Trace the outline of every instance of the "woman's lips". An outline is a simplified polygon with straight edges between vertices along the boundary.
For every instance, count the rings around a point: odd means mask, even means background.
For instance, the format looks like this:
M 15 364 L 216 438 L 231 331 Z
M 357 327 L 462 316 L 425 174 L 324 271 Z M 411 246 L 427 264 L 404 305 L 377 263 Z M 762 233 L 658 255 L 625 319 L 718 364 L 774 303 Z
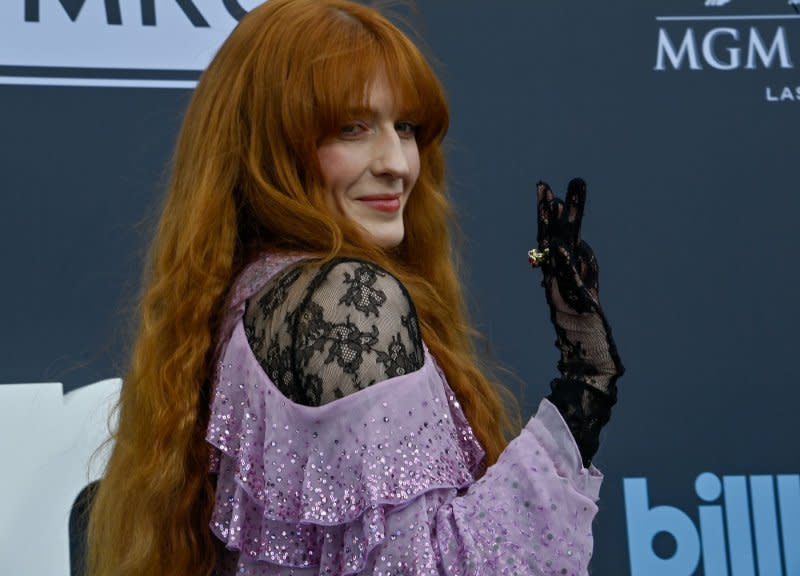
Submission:
M 401 206 L 400 196 L 394 195 L 376 195 L 374 196 L 370 196 L 358 198 L 357 200 L 375 210 L 383 212 L 395 212 L 399 210 Z

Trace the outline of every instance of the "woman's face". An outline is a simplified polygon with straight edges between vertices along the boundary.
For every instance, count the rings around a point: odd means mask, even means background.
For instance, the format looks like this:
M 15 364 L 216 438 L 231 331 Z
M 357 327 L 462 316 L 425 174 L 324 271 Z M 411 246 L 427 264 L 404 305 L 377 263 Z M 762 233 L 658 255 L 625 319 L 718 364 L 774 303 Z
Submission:
M 371 84 L 367 110 L 354 112 L 337 133 L 323 140 L 317 150 L 329 209 L 359 224 L 378 245 L 384 248 L 391 248 L 400 244 L 404 236 L 403 212 L 408 198 L 419 176 L 420 160 L 415 135 L 416 127 L 410 120 L 399 117 L 394 99 L 384 78 L 380 76 Z

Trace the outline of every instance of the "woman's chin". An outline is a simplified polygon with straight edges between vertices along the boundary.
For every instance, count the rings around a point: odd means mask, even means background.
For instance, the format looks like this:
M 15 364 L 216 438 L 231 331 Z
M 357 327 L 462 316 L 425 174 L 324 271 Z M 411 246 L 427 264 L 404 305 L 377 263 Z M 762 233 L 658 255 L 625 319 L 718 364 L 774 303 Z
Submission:
M 402 221 L 398 223 L 383 223 L 379 225 L 368 226 L 364 226 L 365 234 L 374 244 L 383 249 L 387 250 L 395 248 L 401 244 L 404 238 L 404 227 Z

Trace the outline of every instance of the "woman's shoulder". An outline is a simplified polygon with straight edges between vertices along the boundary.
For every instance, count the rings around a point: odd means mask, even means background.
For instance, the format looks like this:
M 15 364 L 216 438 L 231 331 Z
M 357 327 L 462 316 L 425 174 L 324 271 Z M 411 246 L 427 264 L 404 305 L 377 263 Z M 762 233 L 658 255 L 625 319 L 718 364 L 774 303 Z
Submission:
M 339 308 L 350 314 L 356 313 L 368 317 L 380 318 L 382 310 L 387 312 L 401 308 L 408 314 L 416 315 L 412 300 L 405 287 L 398 278 L 377 264 L 364 260 L 351 257 L 339 257 L 325 261 L 310 257 L 293 261 L 267 278 L 262 278 L 261 285 L 247 298 L 246 316 L 253 319 L 259 315 L 262 319 L 272 317 L 281 309 L 288 313 L 289 309 L 318 305 L 329 311 Z
M 413 302 L 401 282 L 382 267 L 367 261 L 344 257 L 327 261 L 311 260 L 298 262 L 278 274 L 248 301 L 244 317 L 244 326 L 248 341 L 265 372 L 287 397 L 301 404 L 320 405 L 365 388 L 379 381 L 418 370 L 424 362 L 424 352 Z
M 336 305 L 351 314 L 356 313 L 369 317 L 379 317 L 382 311 L 403 308 L 413 312 L 413 304 L 407 291 L 399 279 L 377 264 L 364 260 L 347 257 L 340 257 L 314 267 L 314 272 L 309 279 L 306 299 L 319 301 L 320 298 L 332 300 L 338 296 Z M 322 300 L 321 304 L 329 304 L 329 300 Z

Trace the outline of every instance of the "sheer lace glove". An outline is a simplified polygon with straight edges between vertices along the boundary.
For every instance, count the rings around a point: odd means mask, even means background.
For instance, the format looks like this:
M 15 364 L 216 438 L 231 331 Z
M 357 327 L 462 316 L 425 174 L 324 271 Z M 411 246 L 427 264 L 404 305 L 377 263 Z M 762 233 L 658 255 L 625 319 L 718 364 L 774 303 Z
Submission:
M 562 376 L 551 383 L 552 393 L 548 397 L 560 410 L 575 437 L 586 465 L 590 462 L 598 447 L 600 430 L 610 417 L 610 409 L 617 399 L 616 381 L 624 372 L 609 326 L 599 302 L 599 278 L 597 260 L 590 246 L 579 237 L 586 195 L 586 183 L 581 179 L 574 179 L 569 183 L 566 202 L 562 202 L 543 181 L 537 184 L 538 227 L 538 252 L 530 257 L 532 265 L 541 267 L 543 274 L 543 285 L 557 336 L 556 345 L 562 355 L 557 366 Z

